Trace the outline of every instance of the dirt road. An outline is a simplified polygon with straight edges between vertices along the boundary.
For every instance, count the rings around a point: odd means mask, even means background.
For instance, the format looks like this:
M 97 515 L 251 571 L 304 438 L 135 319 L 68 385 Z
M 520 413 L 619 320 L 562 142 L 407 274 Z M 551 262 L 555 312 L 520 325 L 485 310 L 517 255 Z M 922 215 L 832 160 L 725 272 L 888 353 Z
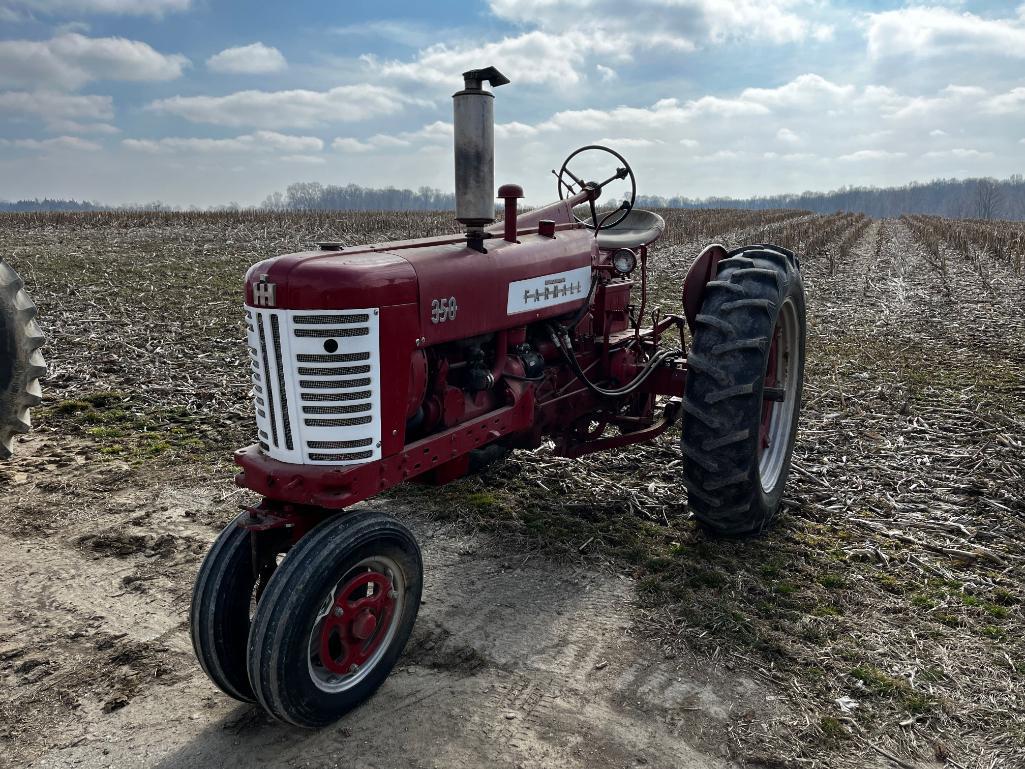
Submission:
M 373 701 L 332 728 L 308 733 L 271 723 L 261 712 L 230 700 L 208 684 L 192 658 L 186 623 L 189 583 L 218 523 L 230 517 L 238 496 L 224 479 L 197 479 L 173 470 L 139 472 L 114 464 L 101 473 L 75 455 L 56 460 L 57 447 L 44 437 L 22 443 L 11 481 L 17 507 L 31 497 L 36 528 L 23 527 L 0 540 L 4 559 L 5 616 L 0 619 L 0 657 L 4 662 L 5 763 L 12 766 L 307 767 L 631 767 L 635 766 L 726 767 L 724 735 L 738 719 L 750 719 L 767 706 L 765 690 L 750 679 L 689 658 L 669 659 L 636 632 L 632 580 L 496 549 L 494 543 L 451 524 L 429 522 L 407 514 L 423 544 L 427 577 L 425 599 L 414 638 L 396 671 Z M 39 482 L 40 474 L 63 480 Z

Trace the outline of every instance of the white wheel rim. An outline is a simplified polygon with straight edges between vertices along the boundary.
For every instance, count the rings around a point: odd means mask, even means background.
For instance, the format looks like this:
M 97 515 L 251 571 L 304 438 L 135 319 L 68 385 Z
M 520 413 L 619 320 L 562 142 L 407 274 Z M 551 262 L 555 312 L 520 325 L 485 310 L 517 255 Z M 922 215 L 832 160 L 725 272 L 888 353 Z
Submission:
M 786 298 L 780 310 L 773 332 L 773 338 L 779 333 L 775 351 L 776 359 L 776 386 L 784 389 L 784 400 L 773 402 L 767 434 L 768 445 L 762 446 L 761 429 L 758 438 L 759 460 L 759 474 L 762 490 L 766 493 L 772 492 L 777 486 L 786 463 L 798 395 L 798 376 L 800 332 L 796 307 L 792 299 Z M 770 355 L 772 351 L 772 341 L 770 337 Z
M 329 694 L 336 694 L 348 690 L 362 682 L 379 663 L 390 647 L 398 630 L 404 605 L 405 585 L 403 574 L 395 561 L 389 557 L 377 555 L 363 559 L 343 575 L 335 584 L 322 603 L 312 627 L 308 642 L 308 669 L 311 679 L 317 688 Z M 388 577 L 397 594 L 388 627 L 373 653 L 354 673 L 343 675 L 336 674 L 320 664 L 320 642 L 322 626 L 334 606 L 337 591 L 361 572 L 379 572 Z

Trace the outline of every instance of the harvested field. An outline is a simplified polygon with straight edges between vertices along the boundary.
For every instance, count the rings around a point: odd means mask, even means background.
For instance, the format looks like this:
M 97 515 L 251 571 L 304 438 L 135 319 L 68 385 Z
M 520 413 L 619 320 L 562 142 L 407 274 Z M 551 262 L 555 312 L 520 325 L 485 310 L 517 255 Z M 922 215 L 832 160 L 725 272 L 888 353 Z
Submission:
M 0 251 L 26 279 L 49 337 L 51 373 L 35 431 L 0 470 L 1 507 L 0 766 L 410 766 L 939 767 L 986 769 L 1025 765 L 1025 522 L 1025 230 L 1021 223 L 956 222 L 924 216 L 876 222 L 850 213 L 665 211 L 671 229 L 651 260 L 655 304 L 675 313 L 683 274 L 704 243 L 776 242 L 800 252 L 808 296 L 809 335 L 804 407 L 788 497 L 775 528 L 758 541 L 711 541 L 687 518 L 677 433 L 652 444 L 573 461 L 522 452 L 480 475 L 440 488 L 402 487 L 382 501 L 412 524 L 425 548 L 428 592 L 413 641 L 395 674 L 372 702 L 328 730 L 296 734 L 215 692 L 191 657 L 186 620 L 192 579 L 207 546 L 245 497 L 232 486 L 231 450 L 253 440 L 240 297 L 241 275 L 252 262 L 326 239 L 365 243 L 449 231 L 447 214 L 0 214 Z

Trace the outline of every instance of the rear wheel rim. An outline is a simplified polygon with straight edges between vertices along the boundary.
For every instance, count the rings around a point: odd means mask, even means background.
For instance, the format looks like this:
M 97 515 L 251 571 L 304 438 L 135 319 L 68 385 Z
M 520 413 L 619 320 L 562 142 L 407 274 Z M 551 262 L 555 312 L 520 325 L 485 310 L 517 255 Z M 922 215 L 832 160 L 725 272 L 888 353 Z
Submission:
M 397 563 L 389 557 L 377 555 L 362 560 L 346 572 L 328 593 L 315 618 L 308 642 L 308 669 L 312 681 L 317 688 L 329 694 L 336 694 L 349 690 L 365 680 L 385 656 L 397 633 L 404 605 L 405 583 L 403 574 Z
M 764 493 L 770 493 L 777 487 L 788 457 L 797 397 L 799 326 L 796 306 L 789 297 L 784 302 L 778 315 L 771 339 L 763 388 L 763 401 L 758 443 L 758 463 L 760 483 Z M 782 400 L 768 399 L 769 391 L 782 391 Z

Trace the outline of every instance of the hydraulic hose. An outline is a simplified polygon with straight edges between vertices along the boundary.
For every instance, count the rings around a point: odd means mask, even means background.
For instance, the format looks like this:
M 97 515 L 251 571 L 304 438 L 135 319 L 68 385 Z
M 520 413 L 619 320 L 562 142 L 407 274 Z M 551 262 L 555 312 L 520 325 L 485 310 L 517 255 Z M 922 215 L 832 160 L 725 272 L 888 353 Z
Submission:
M 581 368 L 572 352 L 571 345 L 565 331 L 561 335 L 549 324 L 548 329 L 550 339 L 560 351 L 576 377 L 591 391 L 604 397 L 621 397 L 635 392 L 654 372 L 664 361 L 682 356 L 683 352 L 679 350 L 668 350 L 660 351 L 647 362 L 641 372 L 629 383 L 619 388 L 605 389 L 591 382 Z

